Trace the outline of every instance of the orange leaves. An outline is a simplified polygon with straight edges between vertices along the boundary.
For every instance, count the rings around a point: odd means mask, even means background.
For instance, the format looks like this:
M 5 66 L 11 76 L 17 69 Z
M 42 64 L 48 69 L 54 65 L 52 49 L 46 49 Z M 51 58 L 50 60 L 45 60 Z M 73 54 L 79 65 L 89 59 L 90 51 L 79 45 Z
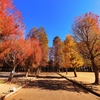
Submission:
M 22 21 L 21 13 L 14 7 L 11 0 L 0 0 L 0 39 L 5 38 L 5 36 L 8 36 L 14 34 L 23 34 L 25 27 Z
M 0 44 L 0 48 L 2 48 L 1 55 L 1 56 L 5 61 L 9 63 L 10 60 L 10 64 L 13 66 L 17 65 L 16 66 L 21 63 L 23 63 L 28 59 L 29 59 L 31 60 L 27 63 L 32 66 L 32 64 L 36 63 L 38 64 L 37 68 L 38 67 L 41 61 L 41 54 L 42 56 L 40 45 L 39 47 L 39 42 L 36 38 L 32 39 L 25 40 L 22 38 L 17 38 L 17 39 L 4 41 Z
M 82 54 L 84 58 L 86 63 L 85 64 L 85 65 L 92 66 L 95 74 L 95 83 L 98 84 L 99 84 L 99 68 L 97 67 L 100 67 L 100 48 L 99 50 L 100 44 L 100 23 L 99 19 L 100 17 L 98 15 L 91 13 L 87 13 L 83 15 L 78 17 L 79 18 L 76 18 L 74 23 L 72 27 L 73 32 L 75 35 L 75 36 L 80 43 L 82 48 L 79 49 L 81 49 L 80 51 Z
M 48 61 L 48 42 L 47 35 L 43 27 L 42 27 L 38 29 L 37 28 L 33 28 L 29 33 L 27 36 L 27 38 L 32 38 L 36 37 L 39 41 L 39 44 L 41 48 L 42 53 L 42 57 L 41 66 L 46 66 Z
M 13 0 L 0 0 L 0 58 L 4 58 L 5 60 L 10 61 L 8 60 L 12 61 L 13 65 L 15 63 L 16 65 L 23 60 L 24 56 L 24 49 L 21 49 L 25 47 L 25 43 L 23 37 L 25 27 L 22 21 L 21 13 L 13 6 Z
M 86 41 L 90 41 L 91 40 L 92 41 L 96 35 L 97 36 L 99 33 L 100 35 L 100 30 L 99 26 L 100 28 L 99 23 L 99 16 L 95 14 L 91 13 L 87 13 L 83 15 L 76 18 L 75 17 L 74 23 L 72 27 L 73 32 L 76 36 L 76 37 L 79 41 L 83 41 L 81 40 Z
M 9 61 L 14 65 L 15 63 L 16 67 L 19 63 L 24 62 L 29 58 L 30 59 L 31 57 L 31 66 L 32 64 L 32 63 L 37 62 L 38 64 L 39 65 L 41 61 L 41 57 L 42 55 L 39 41 L 35 38 L 34 37 L 27 40 L 24 40 L 23 36 L 25 27 L 22 21 L 21 11 L 20 13 L 15 7 L 14 5 L 13 7 L 13 0 L 0 0 L 0 58 L 5 58 L 3 59 L 9 62 Z
M 37 68 L 39 66 L 42 58 L 42 53 L 41 49 L 39 45 L 39 41 L 34 37 L 31 38 L 30 37 L 27 41 L 26 39 L 26 45 L 25 49 L 26 47 L 27 56 L 25 57 L 30 58 L 31 58 L 29 62 L 31 66 L 35 63 L 39 63 L 38 64 Z
M 78 40 L 79 41 L 80 41 L 79 45 L 80 49 L 80 51 L 86 60 L 86 63 L 88 60 L 90 64 L 90 61 L 92 65 L 94 59 L 94 62 L 98 62 L 97 61 L 99 62 L 100 50 L 100 24 L 99 19 L 100 17 L 98 15 L 91 13 L 87 13 L 83 15 L 78 17 L 78 18 L 75 19 L 75 23 L 74 23 L 72 28 L 73 30 L 73 34 L 74 32 L 75 36 Z M 98 66 L 99 68 L 99 64 L 95 63 L 97 67 Z

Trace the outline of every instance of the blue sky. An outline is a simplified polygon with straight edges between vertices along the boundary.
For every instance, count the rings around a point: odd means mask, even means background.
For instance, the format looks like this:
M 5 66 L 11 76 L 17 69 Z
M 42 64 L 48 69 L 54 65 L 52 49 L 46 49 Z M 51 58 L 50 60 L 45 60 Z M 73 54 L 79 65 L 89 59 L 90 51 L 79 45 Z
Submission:
M 47 34 L 49 42 L 48 45 L 51 46 L 52 46 L 52 42 L 55 36 L 59 36 L 63 42 L 63 40 L 65 40 L 67 34 L 71 34 L 72 33 L 71 28 L 71 26 L 73 23 L 74 18 L 81 15 L 86 13 L 87 12 L 92 12 L 96 14 L 100 15 L 100 0 L 14 0 L 14 4 L 18 10 L 22 12 L 22 14 L 26 28 L 26 30 L 25 34 L 29 33 L 29 32 L 33 27 L 37 27 L 38 28 L 42 26 L 45 30 Z

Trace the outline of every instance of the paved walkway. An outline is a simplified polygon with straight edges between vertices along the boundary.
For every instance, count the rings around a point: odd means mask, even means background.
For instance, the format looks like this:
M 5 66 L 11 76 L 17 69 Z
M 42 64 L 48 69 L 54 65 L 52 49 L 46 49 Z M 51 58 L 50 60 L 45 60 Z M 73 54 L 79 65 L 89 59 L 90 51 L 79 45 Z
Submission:
M 86 87 L 90 89 L 99 94 L 100 94 L 100 85 L 93 85 L 93 84 L 95 80 L 94 73 L 92 72 L 77 72 L 77 77 L 74 77 L 74 73 L 72 72 L 68 72 L 68 74 L 64 73 L 59 73 L 61 74 L 69 79 L 74 80 L 72 81 L 76 81 L 81 84 L 82 84 Z

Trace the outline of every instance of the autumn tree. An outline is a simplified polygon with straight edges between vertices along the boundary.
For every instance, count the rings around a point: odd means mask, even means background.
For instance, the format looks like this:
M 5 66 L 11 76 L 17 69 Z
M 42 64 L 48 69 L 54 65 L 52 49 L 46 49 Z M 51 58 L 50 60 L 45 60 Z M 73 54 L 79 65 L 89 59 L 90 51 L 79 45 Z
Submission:
M 77 68 L 83 65 L 84 63 L 82 56 L 80 55 L 78 50 L 76 42 L 73 38 L 73 37 L 68 35 L 66 38 L 66 40 L 64 42 L 64 48 L 65 62 L 65 66 L 69 68 L 73 68 L 74 70 L 74 74 L 76 78 L 77 76 L 76 72 L 76 68 Z
M 59 37 L 57 36 L 56 36 L 53 41 L 54 55 L 55 68 L 56 66 L 57 68 L 57 70 L 60 71 L 60 68 L 64 67 L 63 66 L 63 43 Z
M 6 62 L 6 58 L 12 57 L 10 58 L 12 58 L 15 56 L 11 57 L 12 56 L 11 51 L 12 50 L 16 51 L 15 50 L 12 46 L 12 40 L 13 42 L 15 38 L 18 39 L 23 36 L 24 31 L 25 27 L 22 21 L 22 17 L 20 12 L 14 7 L 16 6 L 13 6 L 13 0 L 0 0 L 0 48 L 1 46 L 0 51 L 0 59 L 3 59 L 3 57 Z M 11 80 L 10 78 L 7 80 Z M 12 74 L 9 75 L 12 76 Z M 11 63 L 13 63 L 12 61 Z M 16 43 L 15 44 L 16 46 Z
M 42 57 L 41 66 L 46 66 L 48 62 L 48 40 L 47 35 L 43 27 L 42 27 L 38 29 L 36 28 L 31 29 L 28 35 L 27 34 L 27 38 L 34 36 L 38 38 L 40 45 L 40 46 L 42 50 Z
M 24 60 L 26 61 L 24 62 L 27 67 L 27 71 L 29 69 L 34 69 L 32 68 L 36 69 L 36 75 L 40 74 L 39 73 L 39 71 L 38 73 L 41 62 L 42 58 L 42 54 L 41 47 L 40 47 L 38 39 L 35 37 L 31 37 L 30 39 L 29 37 L 27 41 L 26 39 L 26 47 L 27 53 L 26 57 L 28 57 Z
M 72 27 L 73 32 L 75 36 L 78 41 L 79 42 L 83 45 L 80 46 L 83 47 L 84 50 L 81 51 L 83 51 L 82 53 L 84 57 L 89 59 L 93 68 L 94 73 L 95 77 L 95 82 L 93 83 L 98 84 L 99 84 L 99 74 L 100 62 L 99 64 L 100 60 L 99 58 L 100 54 L 100 29 L 99 16 L 90 12 L 91 13 L 87 13 L 76 18 L 75 19 L 73 24 Z

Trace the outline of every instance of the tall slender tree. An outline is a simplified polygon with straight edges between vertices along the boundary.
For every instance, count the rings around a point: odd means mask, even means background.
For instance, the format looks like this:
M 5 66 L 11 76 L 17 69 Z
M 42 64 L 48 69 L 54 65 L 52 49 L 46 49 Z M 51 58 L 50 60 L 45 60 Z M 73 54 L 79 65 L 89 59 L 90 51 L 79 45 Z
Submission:
M 42 57 L 41 66 L 46 66 L 48 62 L 48 40 L 47 35 L 43 27 L 39 28 L 40 29 L 35 28 L 31 29 L 31 30 L 27 36 L 27 38 L 34 36 L 38 38 L 40 45 L 40 46 L 42 50 Z
M 57 36 L 56 36 L 53 41 L 54 55 L 55 68 L 56 66 L 57 68 L 57 70 L 60 71 L 60 68 L 64 67 L 63 66 L 63 43 L 59 37 Z
M 28 69 L 33 69 L 33 67 L 36 71 L 37 76 L 39 74 L 38 71 L 40 70 L 38 70 L 41 63 L 42 58 L 42 54 L 41 47 L 40 47 L 38 39 L 36 37 L 32 37 L 26 40 L 26 52 L 27 50 L 26 55 L 27 53 L 26 58 L 24 61 L 24 65 L 25 65 L 28 67 L 26 68 L 27 70 L 28 71 Z M 28 76 L 28 72 L 27 73 Z

